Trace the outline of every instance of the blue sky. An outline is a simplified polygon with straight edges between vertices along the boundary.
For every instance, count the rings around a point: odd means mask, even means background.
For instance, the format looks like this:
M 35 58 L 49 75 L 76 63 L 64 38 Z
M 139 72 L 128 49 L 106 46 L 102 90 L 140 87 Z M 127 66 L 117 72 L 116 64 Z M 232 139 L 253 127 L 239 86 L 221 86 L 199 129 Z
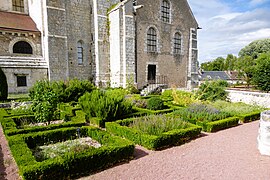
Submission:
M 259 39 L 270 38 L 270 0 L 188 0 L 188 1 L 199 24 L 202 29 L 198 32 L 199 63 L 200 63 L 212 60 L 220 56 L 225 57 L 231 53 L 235 55 L 238 55 L 239 50 L 253 41 Z

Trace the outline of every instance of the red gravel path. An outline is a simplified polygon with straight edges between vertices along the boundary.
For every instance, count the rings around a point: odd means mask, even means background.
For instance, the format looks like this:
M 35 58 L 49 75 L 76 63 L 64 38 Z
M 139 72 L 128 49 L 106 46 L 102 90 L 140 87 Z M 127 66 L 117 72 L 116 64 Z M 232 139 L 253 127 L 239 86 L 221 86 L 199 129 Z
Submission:
M 129 180 L 127 179 L 153 180 L 157 179 L 159 180 L 170 179 L 168 180 L 180 179 L 187 180 L 191 179 L 204 180 L 232 180 L 236 179 L 255 180 L 270 180 L 270 157 L 261 155 L 257 149 L 258 121 L 215 133 L 202 137 L 184 145 L 167 149 L 162 151 L 155 152 L 146 150 L 140 147 L 137 147 L 136 159 L 124 164 L 113 167 L 88 177 L 81 178 L 80 180 L 85 180 L 89 179 L 94 180 Z

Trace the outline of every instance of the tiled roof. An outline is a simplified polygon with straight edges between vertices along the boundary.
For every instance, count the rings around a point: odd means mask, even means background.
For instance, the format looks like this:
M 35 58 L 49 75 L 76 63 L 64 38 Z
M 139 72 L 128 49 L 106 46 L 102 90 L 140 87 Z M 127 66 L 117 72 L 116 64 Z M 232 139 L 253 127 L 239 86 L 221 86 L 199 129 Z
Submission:
M 207 80 L 205 79 L 212 80 L 219 80 L 217 79 L 225 80 L 229 80 L 231 79 L 225 71 L 204 71 L 200 73 L 200 79 L 203 80 Z
M 31 19 L 31 17 L 25 14 L 14 13 L 8 12 L 4 12 L 0 11 L 0 29 L 13 30 L 13 31 L 15 30 L 26 31 L 37 32 L 39 31 L 36 26 L 35 22 Z

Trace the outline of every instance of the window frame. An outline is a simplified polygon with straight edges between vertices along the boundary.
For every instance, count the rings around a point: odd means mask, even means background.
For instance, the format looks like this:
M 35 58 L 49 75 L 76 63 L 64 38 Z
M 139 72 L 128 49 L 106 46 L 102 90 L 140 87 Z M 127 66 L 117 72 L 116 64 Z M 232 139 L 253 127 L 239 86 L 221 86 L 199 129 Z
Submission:
M 173 40 L 173 54 L 177 55 L 181 55 L 182 53 L 182 45 L 183 41 L 182 34 L 180 32 L 176 32 L 174 35 Z
M 77 61 L 79 65 L 82 65 L 84 60 L 84 56 L 83 58 L 84 54 L 84 50 L 83 43 L 81 40 L 77 42 Z
M 157 32 L 155 28 L 154 27 L 150 27 L 149 29 L 148 27 L 147 34 L 147 52 L 157 52 Z
M 24 0 L 12 0 L 12 10 L 17 12 L 21 12 L 24 13 L 25 11 Z
M 162 22 L 169 23 L 171 22 L 171 4 L 169 0 L 162 0 L 161 3 L 161 8 L 160 13 L 161 13 L 160 17 Z

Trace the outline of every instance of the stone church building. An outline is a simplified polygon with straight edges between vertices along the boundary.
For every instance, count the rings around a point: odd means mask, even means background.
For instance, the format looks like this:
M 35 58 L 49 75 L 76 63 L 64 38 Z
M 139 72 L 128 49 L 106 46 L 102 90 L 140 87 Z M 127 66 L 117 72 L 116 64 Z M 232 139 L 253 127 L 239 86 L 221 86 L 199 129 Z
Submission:
M 139 88 L 152 84 L 165 84 L 169 86 L 173 85 L 179 87 L 195 87 L 198 81 L 197 66 L 197 33 L 198 25 L 186 0 L 109 0 L 0 0 L 0 65 L 7 77 L 10 93 L 26 92 L 37 80 L 46 78 L 50 80 L 87 79 L 100 86 L 124 87 L 128 84 L 133 84 Z

